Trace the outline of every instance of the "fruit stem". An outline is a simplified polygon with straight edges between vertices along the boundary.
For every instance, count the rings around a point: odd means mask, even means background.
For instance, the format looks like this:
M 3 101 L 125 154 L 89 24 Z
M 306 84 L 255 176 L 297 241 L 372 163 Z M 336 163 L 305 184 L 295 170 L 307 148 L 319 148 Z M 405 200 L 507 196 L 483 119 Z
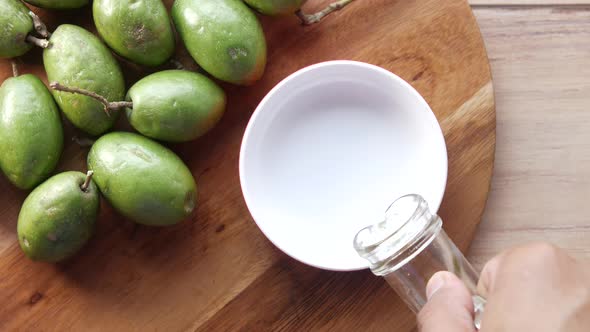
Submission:
M 41 37 L 46 38 L 50 37 L 50 34 L 46 26 L 42 21 L 36 14 L 31 11 L 29 11 L 28 15 L 32 18 L 33 22 L 34 28 L 36 31 Z
M 48 40 L 35 37 L 31 35 L 27 35 L 26 40 L 28 42 L 34 45 L 46 49 L 44 48 L 48 48 L 50 44 Z
M 86 178 L 84 182 L 81 186 L 80 188 L 83 192 L 87 192 L 89 186 L 93 176 L 94 171 L 90 170 L 87 173 Z
M 19 75 L 17 64 L 13 59 L 11 62 L 11 63 L 13 75 L 13 77 L 18 77 Z
M 97 100 L 103 104 L 105 113 L 109 116 L 111 115 L 110 111 L 116 111 L 123 108 L 132 108 L 134 103 L 125 101 L 114 102 L 110 102 L 104 97 L 94 92 L 84 89 L 64 86 L 57 82 L 50 83 L 50 87 L 55 90 L 60 91 L 79 94 L 93 98 Z
M 112 110 L 117 110 L 125 108 L 133 108 L 133 103 L 129 101 L 119 101 L 117 102 L 110 102 L 108 107 Z
M 301 21 L 303 25 L 311 25 L 320 22 L 322 19 L 330 14 L 343 8 L 355 0 L 340 0 L 332 3 L 322 10 L 313 14 L 304 14 L 301 9 L 295 13 Z

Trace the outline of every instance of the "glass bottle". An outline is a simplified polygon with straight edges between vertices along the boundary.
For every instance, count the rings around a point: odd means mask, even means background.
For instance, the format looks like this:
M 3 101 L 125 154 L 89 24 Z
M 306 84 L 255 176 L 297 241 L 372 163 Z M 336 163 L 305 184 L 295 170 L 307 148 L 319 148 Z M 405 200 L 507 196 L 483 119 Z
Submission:
M 354 240 L 354 246 L 359 255 L 369 261 L 372 272 L 378 276 L 382 276 L 406 303 L 414 313 L 418 313 L 427 301 L 426 294 L 426 286 L 431 277 L 437 272 L 442 271 L 452 272 L 462 280 L 473 295 L 474 307 L 474 321 L 476 328 L 480 328 L 482 315 L 485 305 L 485 299 L 477 295 L 476 288 L 479 277 L 477 273 L 442 228 L 443 223 L 440 217 L 430 212 L 427 202 L 420 195 L 408 195 L 398 199 L 387 209 L 384 221 L 365 228 L 358 232 Z

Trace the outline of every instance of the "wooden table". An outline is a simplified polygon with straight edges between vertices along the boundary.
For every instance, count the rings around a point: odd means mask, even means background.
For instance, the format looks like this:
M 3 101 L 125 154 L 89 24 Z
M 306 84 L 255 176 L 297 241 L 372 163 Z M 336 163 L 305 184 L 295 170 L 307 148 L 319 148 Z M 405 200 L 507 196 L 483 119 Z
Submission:
M 497 153 L 492 188 L 484 217 L 470 251 L 471 260 L 479 267 L 500 250 L 526 241 L 545 240 L 553 242 L 577 256 L 590 256 L 590 123 L 590 0 L 470 0 L 479 23 L 487 47 L 493 73 L 496 98 L 497 122 Z

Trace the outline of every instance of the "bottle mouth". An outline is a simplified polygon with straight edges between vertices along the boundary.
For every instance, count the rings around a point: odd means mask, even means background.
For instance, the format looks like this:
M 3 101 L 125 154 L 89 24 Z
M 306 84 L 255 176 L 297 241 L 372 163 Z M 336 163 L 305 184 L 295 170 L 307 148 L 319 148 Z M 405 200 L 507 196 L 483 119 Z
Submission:
M 373 269 L 398 256 L 411 247 L 432 223 L 433 220 L 439 219 L 438 216 L 431 214 L 427 203 L 422 196 L 415 194 L 411 194 L 402 197 L 394 201 L 386 211 L 384 220 L 376 224 L 364 228 L 358 232 L 354 239 L 353 245 L 358 254 L 370 262 Z

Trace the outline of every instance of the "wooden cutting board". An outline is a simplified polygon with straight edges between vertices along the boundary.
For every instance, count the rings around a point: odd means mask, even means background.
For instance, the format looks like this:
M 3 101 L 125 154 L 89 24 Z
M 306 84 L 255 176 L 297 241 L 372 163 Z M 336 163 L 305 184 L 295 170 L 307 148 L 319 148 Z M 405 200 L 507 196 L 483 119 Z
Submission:
M 484 209 L 492 175 L 495 144 L 495 113 L 492 83 L 487 56 L 476 22 L 466 0 L 359 0 L 317 25 L 303 28 L 294 16 L 278 19 L 262 18 L 269 45 L 269 63 L 263 80 L 249 88 L 224 85 L 229 97 L 228 110 L 220 125 L 211 133 L 196 142 L 172 146 L 193 171 L 199 186 L 200 201 L 196 217 L 171 228 L 151 228 L 135 225 L 117 215 L 107 204 L 103 204 L 96 236 L 82 252 L 70 261 L 56 265 L 30 262 L 20 251 L 16 237 L 16 223 L 20 205 L 27 194 L 12 187 L 4 178 L 0 181 L 0 330 L 138 330 L 260 331 L 264 330 L 407 331 L 414 329 L 415 319 L 384 282 L 367 271 L 340 273 L 324 271 L 303 265 L 282 254 L 264 237 L 250 217 L 241 194 L 238 175 L 238 159 L 240 143 L 247 121 L 258 103 L 275 84 L 298 69 L 324 60 L 345 59 L 364 61 L 387 68 L 410 82 L 429 102 L 442 126 L 448 147 L 449 165 L 448 187 L 440 213 L 450 236 L 464 249 L 468 247 Z M 59 170 L 85 170 L 86 149 L 69 141 L 76 131 L 66 124 L 66 147 Z M 58 24 L 67 22 L 91 27 L 90 8 L 66 13 L 50 12 L 35 9 L 53 30 Z M 21 73 L 32 72 L 45 79 L 40 53 L 38 49 L 17 60 Z M 134 66 L 123 65 L 129 84 L 147 73 Z M 305 9 L 312 11 L 327 5 L 328 0 L 310 0 Z M 9 61 L 0 61 L 0 82 L 10 75 Z M 178 56 L 190 69 L 195 67 L 181 47 Z M 122 117 L 118 128 L 129 128 Z

